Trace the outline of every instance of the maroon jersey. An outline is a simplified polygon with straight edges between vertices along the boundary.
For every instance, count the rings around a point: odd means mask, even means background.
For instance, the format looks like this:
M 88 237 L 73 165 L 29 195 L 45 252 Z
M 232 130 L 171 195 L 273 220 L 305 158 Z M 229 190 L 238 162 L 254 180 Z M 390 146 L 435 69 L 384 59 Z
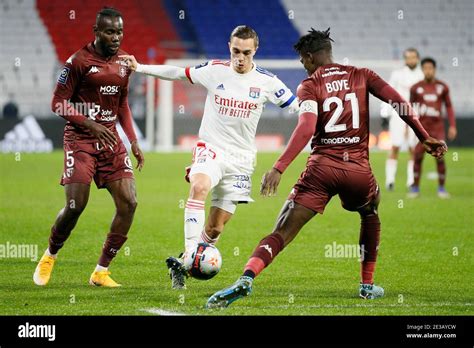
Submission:
M 127 97 L 130 71 L 119 58 L 117 55 L 128 54 L 120 49 L 115 56 L 103 57 L 95 51 L 93 43 L 89 43 L 70 57 L 67 61 L 58 79 L 54 94 L 54 100 L 62 99 L 69 100 L 80 113 L 110 129 L 119 139 L 115 124 L 119 113 L 119 109 L 123 108 L 129 110 Z M 98 141 L 92 135 L 88 129 L 72 122 L 68 121 L 65 127 L 64 140 L 72 139 L 90 141 Z
M 368 150 L 369 134 L 369 92 L 373 92 L 378 86 L 379 81 L 383 81 L 377 74 L 368 69 L 336 64 L 330 64 L 318 68 L 313 75 L 303 81 L 299 87 L 297 93 L 300 103 L 306 100 L 316 100 L 318 119 L 311 145 L 313 154 L 317 159 L 319 163 L 347 170 L 365 172 L 370 169 Z
M 428 131 L 442 129 L 442 139 L 444 139 L 444 125 L 442 107 L 443 102 L 447 110 L 449 122 L 451 126 L 455 126 L 454 115 L 448 87 L 445 83 L 439 80 L 436 80 L 429 82 L 422 80 L 411 87 L 410 92 L 410 101 L 420 116 L 420 120 L 423 125 Z

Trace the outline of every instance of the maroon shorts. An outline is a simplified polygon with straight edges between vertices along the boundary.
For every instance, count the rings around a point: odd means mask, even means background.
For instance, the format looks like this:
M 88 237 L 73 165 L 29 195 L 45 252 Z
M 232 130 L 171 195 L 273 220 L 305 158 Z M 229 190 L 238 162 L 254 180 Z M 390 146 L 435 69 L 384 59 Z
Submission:
M 288 199 L 316 212 L 322 214 L 327 204 L 334 195 L 339 195 L 343 208 L 350 211 L 356 211 L 370 202 L 377 196 L 379 189 L 376 181 L 370 169 L 365 173 L 350 171 L 316 163 L 310 159 L 305 170 L 300 177 L 289 196 Z
M 121 142 L 114 147 L 113 151 L 109 148 L 104 148 L 96 142 L 64 141 L 64 171 L 60 183 L 63 185 L 74 183 L 79 183 L 90 184 L 93 178 L 96 184 L 99 189 L 105 187 L 106 183 L 125 178 L 134 178 L 133 171 L 133 166 L 124 144 Z

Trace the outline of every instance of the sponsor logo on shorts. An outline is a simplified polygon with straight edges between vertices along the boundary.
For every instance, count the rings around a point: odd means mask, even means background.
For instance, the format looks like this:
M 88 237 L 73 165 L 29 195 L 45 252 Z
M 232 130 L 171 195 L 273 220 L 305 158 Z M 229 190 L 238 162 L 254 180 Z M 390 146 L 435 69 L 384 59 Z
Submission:
M 133 166 L 131 160 L 129 156 L 126 156 L 124 159 L 124 163 L 129 169 L 133 170 Z
M 74 172 L 74 168 L 67 168 L 64 174 L 64 178 L 71 178 Z
M 236 180 L 233 185 L 235 188 L 243 190 L 248 190 L 251 188 L 250 183 L 250 176 L 248 175 L 234 175 L 235 180 Z
M 338 137 L 336 138 L 321 138 L 321 144 L 328 145 L 348 144 L 352 144 L 359 143 L 360 141 L 360 137 Z

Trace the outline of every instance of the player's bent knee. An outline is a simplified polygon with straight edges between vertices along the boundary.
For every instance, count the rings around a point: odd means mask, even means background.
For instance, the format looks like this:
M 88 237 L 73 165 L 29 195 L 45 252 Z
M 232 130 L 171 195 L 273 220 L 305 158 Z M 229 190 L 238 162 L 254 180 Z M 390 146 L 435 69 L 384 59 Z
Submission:
M 210 187 L 206 183 L 198 182 L 193 182 L 191 185 L 190 198 L 195 199 L 205 199 L 210 191 Z
M 133 215 L 135 212 L 138 204 L 137 200 L 133 198 L 134 199 L 129 199 L 122 201 L 120 205 L 117 208 L 118 213 L 122 215 Z
M 283 247 L 287 246 L 291 241 L 295 238 L 299 231 L 291 228 L 280 227 L 280 228 L 275 229 L 272 234 L 278 234 L 282 238 L 284 242 Z
M 379 197 L 378 195 L 374 200 L 358 210 L 358 211 L 363 218 L 363 216 L 372 215 L 378 215 L 378 211 Z
M 63 215 L 72 218 L 79 217 L 85 209 L 86 205 L 86 204 L 77 203 L 72 200 L 64 207 L 62 211 Z

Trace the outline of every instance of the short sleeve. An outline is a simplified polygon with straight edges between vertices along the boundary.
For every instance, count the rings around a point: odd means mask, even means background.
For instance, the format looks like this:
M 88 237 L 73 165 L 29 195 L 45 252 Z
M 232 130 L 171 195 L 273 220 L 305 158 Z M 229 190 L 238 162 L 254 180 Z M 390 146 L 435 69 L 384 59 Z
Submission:
M 212 62 L 208 61 L 193 67 L 186 67 L 185 70 L 186 75 L 189 81 L 194 84 L 199 84 L 205 87 L 209 87 L 211 80 L 211 76 Z
M 387 82 L 381 78 L 378 74 L 371 70 L 366 68 L 361 69 L 361 70 L 365 77 L 367 87 L 370 93 L 376 96 L 378 96 L 383 87 L 387 86 Z
M 66 100 L 70 99 L 74 93 L 76 87 L 81 80 L 83 74 L 82 70 L 83 70 L 80 62 L 74 55 L 67 60 L 58 77 L 56 87 L 54 93 L 57 96 Z
M 284 108 L 290 105 L 295 99 L 295 97 L 292 92 L 281 80 L 274 76 L 272 79 L 271 90 L 269 96 L 269 101 L 278 106 Z
M 316 95 L 315 92 L 316 92 L 313 86 L 312 80 L 308 79 L 306 79 L 298 86 L 297 91 L 297 95 L 299 104 L 300 104 L 304 101 L 309 100 L 317 101 Z

